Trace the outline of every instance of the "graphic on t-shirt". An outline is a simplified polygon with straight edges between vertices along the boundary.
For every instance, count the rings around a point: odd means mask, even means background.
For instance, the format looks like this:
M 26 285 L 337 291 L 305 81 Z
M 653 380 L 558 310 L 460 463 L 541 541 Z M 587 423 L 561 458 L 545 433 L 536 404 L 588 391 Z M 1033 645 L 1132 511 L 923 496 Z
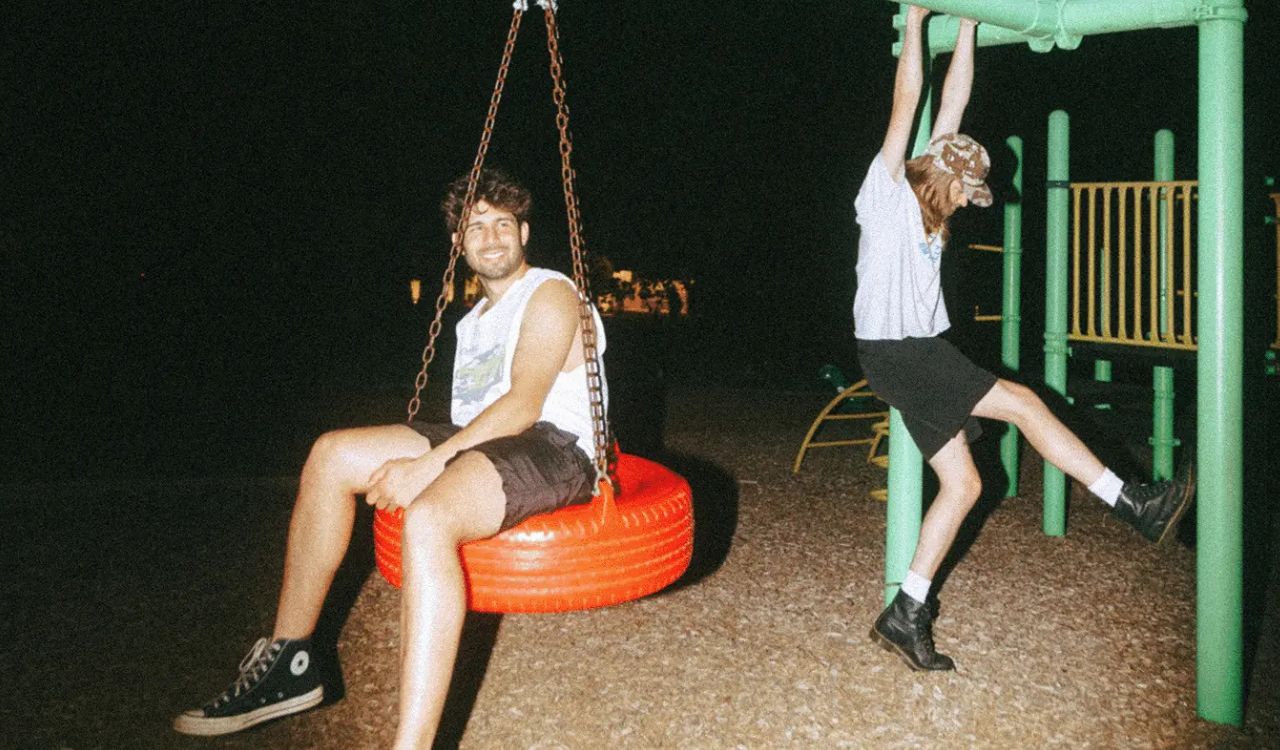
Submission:
M 919 243 L 919 249 L 922 255 L 928 258 L 935 265 L 939 262 L 942 251 L 942 245 L 937 234 L 930 236 L 927 241 L 923 241 Z
M 454 375 L 453 398 L 463 405 L 481 403 L 488 391 L 502 381 L 502 367 L 505 357 L 505 344 L 500 342 L 492 346 L 489 350 L 472 355 L 469 351 L 466 356 L 467 362 L 456 370 Z

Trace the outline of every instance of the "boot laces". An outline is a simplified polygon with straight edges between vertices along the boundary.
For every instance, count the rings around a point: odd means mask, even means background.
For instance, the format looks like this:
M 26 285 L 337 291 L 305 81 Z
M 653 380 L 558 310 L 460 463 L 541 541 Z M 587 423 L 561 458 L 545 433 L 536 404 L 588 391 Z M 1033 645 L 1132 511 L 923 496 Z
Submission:
M 1162 481 L 1151 483 L 1138 485 L 1132 493 L 1133 499 L 1148 501 L 1159 497 L 1164 494 L 1168 490 L 1172 483 L 1168 481 Z
M 931 619 L 923 616 L 916 619 L 913 624 L 916 632 L 920 640 L 927 648 L 931 654 L 936 651 L 932 636 Z
M 259 639 L 241 661 L 239 667 L 239 674 L 236 680 L 220 695 L 214 700 L 212 705 L 216 708 L 251 690 L 268 670 L 279 650 L 265 637 Z

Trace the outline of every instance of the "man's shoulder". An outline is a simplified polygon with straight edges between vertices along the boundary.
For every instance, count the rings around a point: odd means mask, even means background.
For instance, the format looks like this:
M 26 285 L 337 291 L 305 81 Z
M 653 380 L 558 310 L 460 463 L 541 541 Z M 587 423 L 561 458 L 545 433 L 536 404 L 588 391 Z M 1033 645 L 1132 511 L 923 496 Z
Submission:
M 555 281 L 563 282 L 575 295 L 578 288 L 574 280 L 562 273 L 551 269 L 531 266 L 526 273 L 525 279 L 531 296 L 536 295 L 546 282 Z
M 573 279 L 558 271 L 549 268 L 536 266 L 530 266 L 526 274 L 526 278 L 533 280 L 537 283 L 541 283 L 548 280 L 561 280 L 575 286 Z

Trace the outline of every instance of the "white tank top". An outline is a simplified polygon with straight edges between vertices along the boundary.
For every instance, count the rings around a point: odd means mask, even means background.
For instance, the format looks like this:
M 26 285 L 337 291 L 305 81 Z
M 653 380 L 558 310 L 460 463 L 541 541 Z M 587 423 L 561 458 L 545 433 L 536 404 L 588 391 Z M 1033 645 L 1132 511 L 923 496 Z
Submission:
M 491 309 L 484 298 L 456 326 L 458 346 L 454 364 L 451 410 L 451 421 L 458 426 L 465 426 L 511 388 L 511 367 L 525 311 L 534 292 L 542 283 L 555 280 L 576 287 L 568 277 L 548 269 L 531 267 L 522 278 L 516 281 Z M 595 456 L 592 419 L 584 364 L 571 371 L 559 373 L 544 403 L 539 419 L 577 436 L 577 444 L 593 461 Z M 596 328 L 598 354 L 602 356 L 606 347 L 604 328 L 598 312 L 591 306 Z M 605 406 L 607 410 L 608 394 L 607 384 L 604 389 Z M 601 383 L 607 383 L 601 362 Z

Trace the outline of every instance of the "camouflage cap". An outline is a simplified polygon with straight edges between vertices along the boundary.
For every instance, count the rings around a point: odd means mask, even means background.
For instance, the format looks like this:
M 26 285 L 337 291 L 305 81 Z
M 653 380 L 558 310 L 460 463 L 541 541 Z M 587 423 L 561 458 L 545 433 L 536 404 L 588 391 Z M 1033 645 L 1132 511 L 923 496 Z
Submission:
M 927 154 L 933 157 L 932 161 L 935 167 L 945 172 L 959 177 L 966 195 L 972 204 L 982 207 L 990 206 L 993 201 L 993 194 L 985 182 L 990 166 L 990 158 L 984 147 L 968 135 L 954 133 L 938 137 L 930 143 Z

